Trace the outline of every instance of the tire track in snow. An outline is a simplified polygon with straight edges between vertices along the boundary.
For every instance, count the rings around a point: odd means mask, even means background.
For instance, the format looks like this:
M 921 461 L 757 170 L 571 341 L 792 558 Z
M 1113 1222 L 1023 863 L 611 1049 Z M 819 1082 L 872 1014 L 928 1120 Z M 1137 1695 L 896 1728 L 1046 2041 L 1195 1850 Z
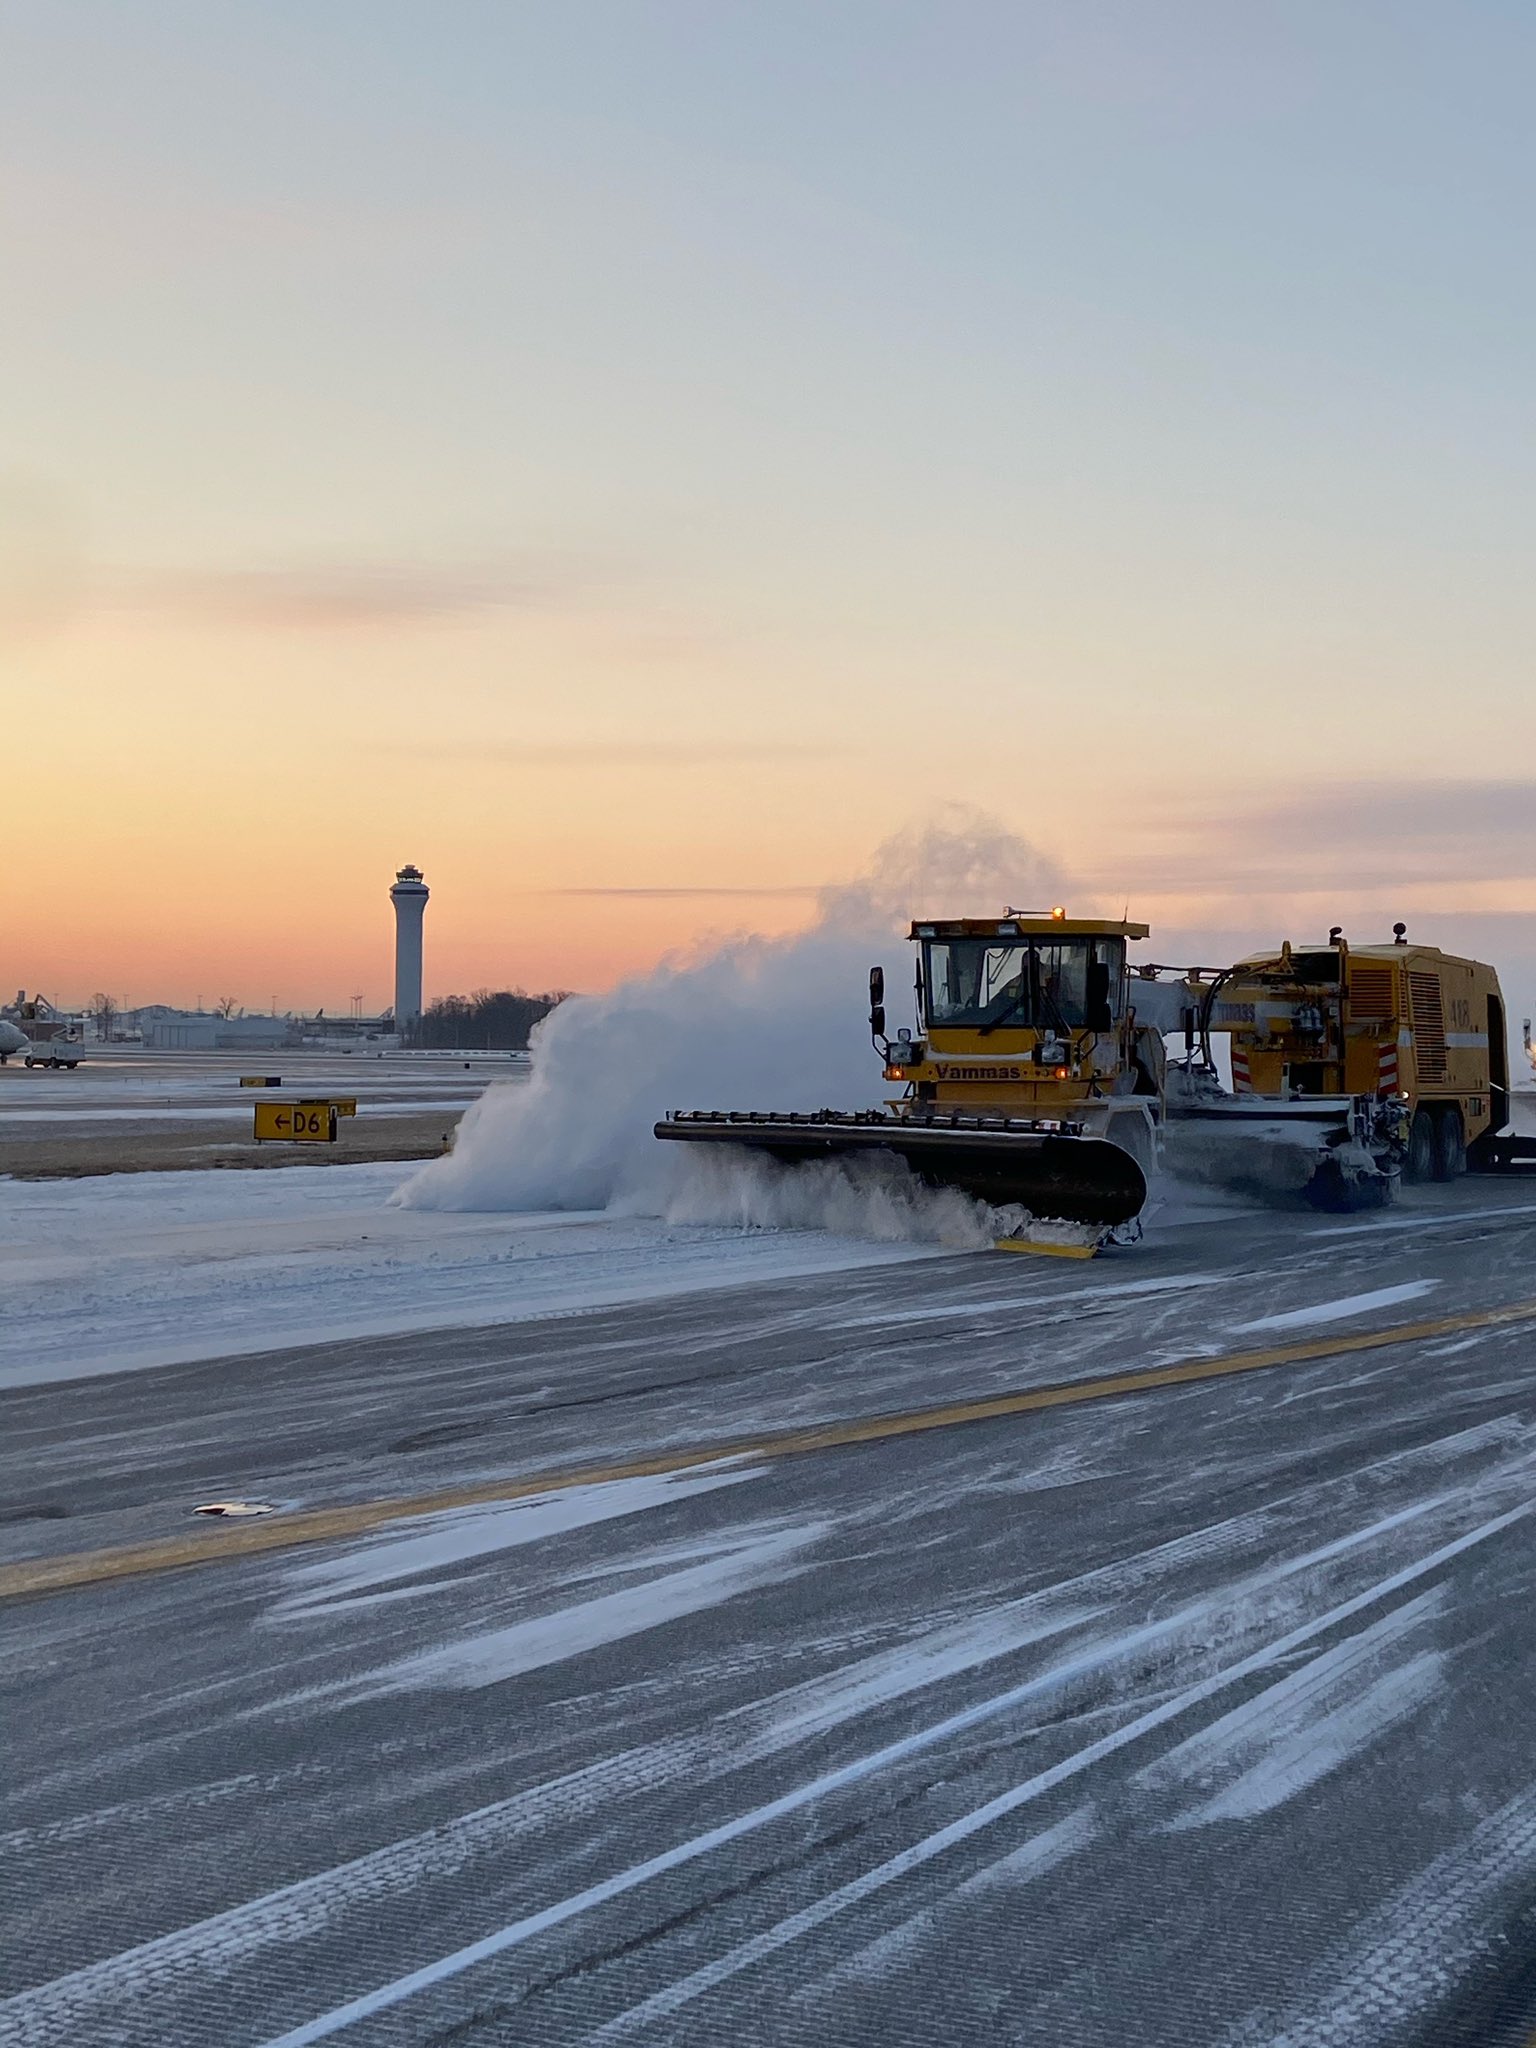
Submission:
M 1528 1517 L 1536 1508 L 1533 1499 L 1452 1542 L 1145 1712 L 933 1833 L 632 2008 L 589 2037 L 593 2042 L 612 2041 L 679 2010 L 682 2006 L 921 1865 L 1083 1773 L 1392 1594 Z M 351 2023 L 345 2007 L 262 2047 L 303 2048 Z M 350 2010 L 356 2016 L 380 2006 L 364 2000 Z
M 43 2044 L 84 2032 L 92 2016 L 130 1996 L 152 2042 L 156 2012 L 169 2012 L 211 1972 L 227 1972 L 260 1951 L 314 1937 L 349 1912 L 376 1915 L 389 1897 L 407 1897 L 426 1881 L 457 1878 L 471 1858 L 495 1852 L 540 1827 L 569 1826 L 618 1797 L 640 1798 L 688 1775 L 719 1779 L 946 1678 L 952 1678 L 1083 1620 L 1084 1600 L 1144 1597 L 1168 1573 L 1283 1534 L 1289 1517 L 1337 1511 L 1373 1491 L 1349 1475 L 1299 1490 L 1279 1505 L 1230 1517 L 1048 1587 L 996 1612 L 992 1642 L 937 1644 L 937 1674 L 918 1640 L 739 1708 L 726 1720 L 741 1731 L 739 1745 L 722 1753 L 718 1735 L 689 1735 L 629 1749 L 266 1894 L 15 1995 L 0 2005 L 0 2041 Z M 1471 1490 L 1465 1486 L 1412 1502 L 1338 1538 L 1232 1580 L 1167 1617 L 1091 1643 L 1047 1669 L 802 1787 L 803 1804 L 980 1726 L 1033 1699 L 1091 1689 L 1118 1667 L 1137 1668 L 1147 1654 L 1208 1654 L 1229 1609 L 1253 1625 L 1255 1601 L 1450 1509 L 1466 1509 Z M 1380 1459 L 1371 1470 L 1379 1479 L 1528 1441 L 1530 1430 L 1510 1416 Z M 1530 1453 L 1519 1450 L 1474 1481 L 1480 1506 L 1494 1489 L 1529 1479 Z
M 1419 2027 L 1500 1945 L 1495 1929 L 1501 1902 L 1536 1882 L 1536 1787 L 1532 1785 L 1485 1819 L 1459 1844 L 1444 1853 L 1389 1899 L 1317 1968 L 1288 2007 L 1256 2012 L 1228 2036 L 1221 2048 L 1369 2048 L 1389 2041 L 1402 2023 L 1415 2022 Z
M 1015 1707 L 1037 1700 L 1090 1669 L 1130 1657 L 1189 1623 L 1191 1614 L 1183 1612 L 1162 1623 L 1135 1630 L 851 1761 L 626 1869 L 536 1911 L 263 2044 L 263 2048 L 304 2048 L 613 1901 L 896 1765 L 998 1719 Z M 1536 1500 L 1528 1498 L 1188 1687 L 892 1859 L 877 1885 L 861 1879 L 860 1898 L 1016 1810 L 1380 1601 L 1532 1515 Z M 16 1996 L 0 2006 L 0 2043 L 39 2048 L 80 2031 L 82 2019 L 103 2000 L 131 1995 L 138 2015 L 155 1975 L 168 1972 L 184 1988 L 205 1980 L 208 1969 L 228 1960 L 177 1935 Z M 1417 1505 L 1284 1564 L 1266 1576 L 1278 1580 L 1417 1520 L 1440 1502 Z M 835 1912 L 855 1899 L 846 1886 L 833 1895 Z M 1193 1614 L 1208 1624 L 1212 1603 L 1202 1602 Z M 251 1904 L 257 1908 L 284 1900 L 281 1893 Z

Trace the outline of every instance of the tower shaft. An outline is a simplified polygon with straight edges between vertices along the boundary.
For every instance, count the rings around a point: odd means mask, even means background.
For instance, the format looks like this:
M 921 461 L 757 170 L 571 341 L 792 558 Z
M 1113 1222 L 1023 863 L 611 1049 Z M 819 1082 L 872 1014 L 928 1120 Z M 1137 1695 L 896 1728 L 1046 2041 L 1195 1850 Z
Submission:
M 404 1030 L 419 1020 L 422 1009 L 423 971 L 423 923 L 429 892 L 419 869 L 407 863 L 399 872 L 389 893 L 395 911 L 396 934 L 394 1016 L 397 1030 Z

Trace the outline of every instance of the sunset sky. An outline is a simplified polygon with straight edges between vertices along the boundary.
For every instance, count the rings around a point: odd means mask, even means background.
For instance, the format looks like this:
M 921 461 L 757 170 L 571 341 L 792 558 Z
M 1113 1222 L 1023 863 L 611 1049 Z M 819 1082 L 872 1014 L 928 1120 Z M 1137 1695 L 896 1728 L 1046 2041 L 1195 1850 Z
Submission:
M 891 835 L 959 804 L 1029 837 L 1071 877 L 1075 900 L 1132 904 L 1169 959 L 1326 930 L 1383 938 L 1390 920 L 1501 966 L 1516 1015 L 1536 1000 L 1536 272 L 1531 263 L 1536 14 L 1508 4 L 820 0 L 323 0 L 59 1 L 7 11 L 0 68 L 0 650 L 5 849 L 0 988 L 268 1006 L 388 1000 L 392 872 L 414 860 L 428 876 L 427 989 L 598 987 L 709 931 L 788 929 Z

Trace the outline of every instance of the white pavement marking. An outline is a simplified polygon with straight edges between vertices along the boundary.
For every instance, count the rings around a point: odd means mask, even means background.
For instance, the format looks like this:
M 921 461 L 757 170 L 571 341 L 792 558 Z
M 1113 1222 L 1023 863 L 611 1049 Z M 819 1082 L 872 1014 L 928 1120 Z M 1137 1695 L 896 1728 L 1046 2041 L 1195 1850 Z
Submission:
M 889 1311 L 838 1320 L 835 1327 L 852 1329 L 939 1320 L 971 1319 L 1038 1306 L 1063 1306 L 1075 1315 L 1095 1303 L 1116 1297 L 1141 1296 L 1231 1284 L 1235 1276 L 1229 1273 L 1205 1275 L 1181 1275 L 1077 1288 L 1067 1285 L 1026 1295 L 962 1300 L 934 1307 Z
M 1037 1677 L 754 1808 L 500 1929 L 264 2043 L 259 2048 L 305 2048 L 640 1887 L 921 1750 L 991 1719 L 1039 1690 L 1043 1681 Z M 942 1847 L 1012 1811 L 1326 1631 L 1530 1516 L 1536 1508 L 1533 1498 L 1465 1534 L 1168 1701 L 996 1799 L 894 1860 L 906 1868 L 943 1837 Z M 834 1893 L 835 1911 L 853 1899 Z M 886 1864 L 881 1883 L 900 1873 Z
M 1270 1315 L 1229 1326 L 1233 1334 L 1299 1328 L 1353 1318 L 1424 1295 L 1438 1287 L 1437 1280 L 1421 1279 Z
M 1536 1203 L 1421 1214 L 1398 1213 L 1378 1218 L 1368 1223 L 1329 1226 L 1312 1230 L 1305 1234 L 1310 1238 L 1329 1238 L 1378 1235 L 1417 1229 L 1445 1228 L 1476 1221 L 1499 1220 L 1536 1214 Z

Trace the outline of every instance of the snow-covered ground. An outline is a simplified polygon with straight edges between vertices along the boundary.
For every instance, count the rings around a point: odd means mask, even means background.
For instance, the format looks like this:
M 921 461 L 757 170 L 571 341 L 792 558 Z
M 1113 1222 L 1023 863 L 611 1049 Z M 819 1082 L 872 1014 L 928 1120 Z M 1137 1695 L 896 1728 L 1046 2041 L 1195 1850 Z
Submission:
M 388 1164 L 256 1171 L 146 1173 L 32 1183 L 0 1180 L 0 1385 L 26 1384 L 262 1350 L 333 1338 L 506 1321 L 762 1280 L 933 1256 L 932 1246 L 880 1243 L 818 1231 L 763 1231 L 587 1213 L 494 1214 L 395 1209 L 388 1197 L 412 1169 Z
M 293 1051 L 260 1051 L 243 1054 L 160 1054 L 124 1048 L 87 1049 L 87 1063 L 77 1071 L 26 1070 L 14 1061 L 0 1068 L 0 1137 L 7 1126 L 53 1124 L 62 1135 L 99 1122 L 137 1123 L 149 1126 L 199 1120 L 246 1119 L 261 1093 L 241 1087 L 241 1073 L 281 1076 L 283 1096 L 329 1094 L 357 1098 L 361 1115 L 377 1110 L 395 1115 L 433 1109 L 463 1111 L 489 1086 L 524 1086 L 528 1067 L 505 1056 L 379 1056 L 354 1058 Z
M 609 1211 L 529 1213 L 395 1207 L 389 1197 L 415 1170 L 399 1163 L 249 1171 L 139 1173 L 42 1182 L 0 1181 L 0 1386 L 65 1379 L 357 1336 L 505 1322 L 812 1273 L 855 1269 L 940 1255 L 942 1246 L 815 1228 L 747 1228 L 721 1221 L 670 1221 Z M 1148 1233 L 1209 1226 L 1252 1205 L 1230 1194 L 1164 1182 L 1153 1192 Z M 1314 1226 L 1314 1235 L 1348 1239 L 1465 1223 L 1484 1211 L 1468 1193 L 1438 1220 L 1415 1203 L 1399 1214 Z M 1389 1303 L 1369 1293 L 1246 1322 L 1253 1334 L 1343 1320 Z M 1426 1289 L 1414 1285 L 1390 1297 L 1405 1302 Z
M 119 1104 L 109 1107 L 76 1104 L 67 1118 L 55 1107 L 0 1107 L 0 1127 L 12 1124 L 49 1124 L 62 1131 L 75 1132 L 85 1127 L 119 1122 L 145 1126 L 201 1121 L 225 1123 L 248 1116 L 253 1102 L 263 1098 L 250 1094 L 243 1099 L 220 1106 L 168 1104 L 126 1107 Z M 355 1090 L 359 1117 L 384 1114 L 397 1116 L 432 1111 L 460 1113 L 472 1106 L 478 1096 L 368 1099 L 364 1091 Z

